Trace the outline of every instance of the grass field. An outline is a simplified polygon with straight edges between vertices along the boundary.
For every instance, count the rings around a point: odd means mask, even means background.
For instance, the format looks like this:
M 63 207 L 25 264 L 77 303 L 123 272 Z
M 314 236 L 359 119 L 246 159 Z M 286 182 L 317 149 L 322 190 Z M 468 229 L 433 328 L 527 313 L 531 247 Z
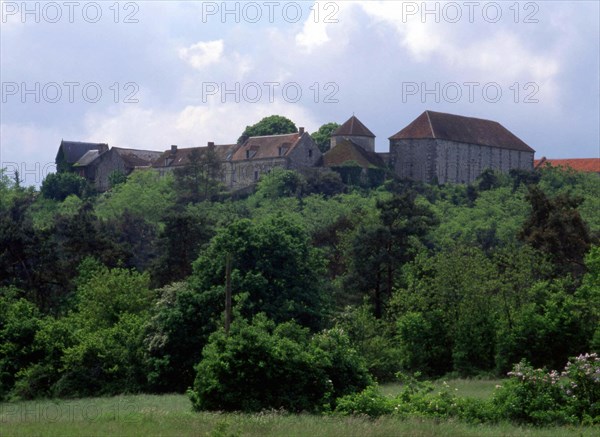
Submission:
M 198 436 L 221 437 L 246 436 L 414 436 L 418 437 L 439 436 L 557 436 L 599 436 L 600 430 L 591 428 L 541 428 L 521 427 L 509 424 L 475 426 L 453 421 L 417 420 L 405 420 L 389 417 L 373 420 L 357 417 L 328 417 L 312 415 L 296 415 L 271 412 L 255 414 L 192 413 L 190 401 L 183 395 L 131 395 L 116 397 L 50 401 L 34 401 L 0 404 L 0 436 L 102 436 L 107 435 L 130 436 Z M 454 380 L 447 383 L 452 387 L 458 388 L 462 396 L 484 397 L 489 395 L 498 381 Z M 399 385 L 382 386 L 384 391 L 389 394 L 397 392 Z
M 446 380 L 447 383 L 457 396 L 484 399 L 490 398 L 496 386 L 502 383 L 502 380 L 498 379 L 455 379 L 451 380 Z M 380 386 L 381 391 L 385 394 L 390 396 L 395 395 L 401 391 L 401 384 L 397 383 L 391 383 Z M 436 386 L 442 387 L 444 380 L 434 381 Z

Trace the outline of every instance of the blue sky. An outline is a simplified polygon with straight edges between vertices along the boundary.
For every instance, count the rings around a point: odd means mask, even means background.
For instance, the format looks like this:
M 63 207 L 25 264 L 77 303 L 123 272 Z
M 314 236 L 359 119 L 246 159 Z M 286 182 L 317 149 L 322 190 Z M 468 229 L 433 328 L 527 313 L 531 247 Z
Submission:
M 107 143 L 112 146 L 163 150 L 174 144 L 184 147 L 235 142 L 246 126 L 272 114 L 284 115 L 311 132 L 329 121 L 343 122 L 354 113 L 376 134 L 376 150 L 387 151 L 389 138 L 426 109 L 497 120 L 536 150 L 536 157 L 600 157 L 599 2 L 585 2 L 321 2 L 27 2 L 0 1 L 2 12 L 0 49 L 2 93 L 0 129 L 0 165 L 10 170 L 19 169 L 27 184 L 38 184 L 51 167 L 61 139 Z

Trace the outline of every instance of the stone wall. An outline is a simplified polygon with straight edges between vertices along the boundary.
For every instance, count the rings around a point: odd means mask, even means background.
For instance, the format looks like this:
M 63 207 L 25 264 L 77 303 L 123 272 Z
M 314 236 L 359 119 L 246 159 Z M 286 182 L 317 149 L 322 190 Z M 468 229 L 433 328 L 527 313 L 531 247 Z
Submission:
M 399 177 L 430 182 L 437 178 L 439 183 L 468 183 L 473 181 L 487 168 L 507 172 L 512 169 L 533 170 L 533 152 L 525 152 L 437 139 L 419 139 L 405 140 L 391 140 L 390 151 L 395 172 Z
M 306 167 L 314 167 L 320 159 L 322 154 L 311 136 L 306 131 L 300 139 L 299 142 L 294 149 L 289 152 L 286 156 L 289 160 L 289 168 L 295 170 Z
M 115 171 L 119 171 L 126 175 L 129 173 L 124 162 L 120 155 L 112 150 L 111 150 L 101 155 L 92 165 L 95 167 L 94 183 L 97 190 L 101 192 L 108 190 L 110 188 L 109 177 Z

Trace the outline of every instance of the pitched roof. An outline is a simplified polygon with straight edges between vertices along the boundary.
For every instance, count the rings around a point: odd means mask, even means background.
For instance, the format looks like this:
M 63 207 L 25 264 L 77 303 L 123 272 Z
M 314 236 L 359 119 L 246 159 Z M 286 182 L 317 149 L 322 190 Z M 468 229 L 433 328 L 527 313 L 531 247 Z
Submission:
M 480 145 L 529 152 L 534 152 L 534 150 L 498 122 L 488 120 L 431 111 L 425 111 L 405 128 L 389 138 L 390 140 L 401 139 L 418 139 L 433 138 Z
M 72 164 L 76 162 L 87 152 L 91 150 L 96 150 L 107 149 L 108 147 L 106 144 L 102 143 L 76 142 L 74 141 L 66 141 L 62 140 L 56 157 L 56 159 L 62 150 L 66 163 Z
M 231 160 L 236 161 L 248 159 L 272 158 L 286 156 L 295 148 L 302 136 L 298 133 L 289 134 L 262 136 L 251 137 L 247 139 L 245 143 L 235 151 Z
M 72 165 L 79 167 L 83 167 L 88 165 L 92 163 L 100 154 L 98 150 L 94 149 L 88 151 L 76 162 Z
M 371 166 L 380 167 L 385 167 L 385 164 L 382 158 L 376 153 L 367 151 L 350 140 L 346 139 L 339 142 L 322 156 L 322 161 L 324 166 L 329 167 L 339 166 L 349 161 L 356 161 L 362 168 L 367 168 Z
M 110 150 L 114 153 L 117 153 L 122 158 L 126 165 L 132 168 L 137 167 L 145 167 L 151 165 L 155 160 L 161 156 L 162 152 L 158 151 L 145 150 L 135 149 L 129 149 L 114 147 Z
M 333 136 L 355 136 L 376 137 L 358 118 L 354 116 L 351 117 L 331 134 Z
M 546 164 L 556 167 L 568 167 L 576 171 L 595 173 L 600 173 L 600 158 L 582 158 L 560 159 L 548 159 L 543 157 L 539 160 L 534 160 L 534 168 L 539 168 Z
M 202 157 L 209 149 L 208 145 L 202 147 L 178 148 L 174 151 L 170 149 L 163 152 L 152 162 L 152 167 L 177 167 L 187 165 L 189 162 L 190 155 L 196 150 Z M 219 159 L 223 161 L 227 161 L 231 159 L 233 153 L 238 146 L 237 144 L 232 144 L 228 145 L 214 145 L 215 151 Z

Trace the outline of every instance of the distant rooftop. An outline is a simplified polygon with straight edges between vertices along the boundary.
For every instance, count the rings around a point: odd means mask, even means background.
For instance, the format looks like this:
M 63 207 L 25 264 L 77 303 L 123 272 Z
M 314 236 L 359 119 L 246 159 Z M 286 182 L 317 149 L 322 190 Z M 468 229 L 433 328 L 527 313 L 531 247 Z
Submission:
M 577 171 L 593 173 L 600 173 L 600 158 L 581 158 L 559 159 L 548 159 L 543 157 L 538 160 L 534 160 L 534 168 L 539 168 L 545 165 L 550 165 L 554 167 L 567 167 Z

